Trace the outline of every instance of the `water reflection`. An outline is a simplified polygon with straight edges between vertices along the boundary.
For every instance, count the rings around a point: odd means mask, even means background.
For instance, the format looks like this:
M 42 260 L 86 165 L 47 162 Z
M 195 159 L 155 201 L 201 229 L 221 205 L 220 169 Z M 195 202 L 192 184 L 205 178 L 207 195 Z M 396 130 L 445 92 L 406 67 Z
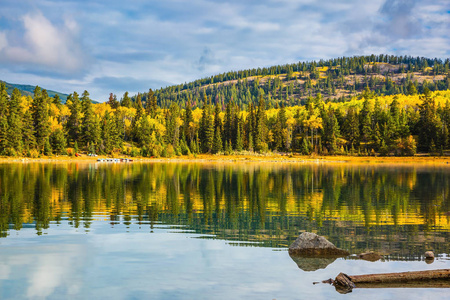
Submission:
M 0 235 L 6 238 L 11 231 L 32 225 L 40 236 L 49 228 L 65 222 L 88 233 L 93 222 L 110 222 L 112 229 L 117 224 L 131 226 L 147 226 L 151 229 L 160 224 L 167 224 L 179 229 L 209 235 L 214 238 L 245 242 L 249 246 L 288 247 L 301 231 L 313 231 L 325 236 L 338 247 L 348 249 L 353 253 L 375 250 L 385 255 L 387 259 L 420 259 L 425 250 L 434 249 L 435 253 L 447 253 L 450 245 L 448 241 L 450 229 L 450 168 L 406 166 L 392 168 L 388 166 L 371 166 L 300 164 L 225 164 L 153 163 L 111 164 L 94 163 L 20 164 L 9 163 L 0 165 Z

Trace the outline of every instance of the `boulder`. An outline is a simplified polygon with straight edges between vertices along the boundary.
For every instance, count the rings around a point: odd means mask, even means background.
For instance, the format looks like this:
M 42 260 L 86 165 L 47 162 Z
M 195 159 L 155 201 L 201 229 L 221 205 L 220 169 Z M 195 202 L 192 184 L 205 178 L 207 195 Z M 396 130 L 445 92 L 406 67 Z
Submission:
M 339 257 L 348 256 L 349 252 L 345 250 L 337 248 L 335 245 L 330 242 L 325 238 L 314 233 L 304 232 L 293 242 L 289 248 L 289 254 L 294 255 L 310 257 Z
M 363 253 L 358 255 L 359 258 L 365 260 L 373 262 L 380 260 L 382 258 L 381 255 L 378 254 L 374 252 L 366 252 L 368 253 Z
M 434 255 L 433 251 L 426 251 L 424 255 L 425 257 L 425 259 L 434 259 L 435 256 Z

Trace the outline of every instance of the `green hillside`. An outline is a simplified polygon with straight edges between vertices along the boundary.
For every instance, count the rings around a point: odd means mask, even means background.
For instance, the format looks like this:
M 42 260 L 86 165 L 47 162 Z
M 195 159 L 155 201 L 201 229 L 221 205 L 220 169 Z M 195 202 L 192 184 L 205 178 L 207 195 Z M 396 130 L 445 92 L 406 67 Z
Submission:
M 410 94 L 414 91 L 421 93 L 425 87 L 433 91 L 450 89 L 449 58 L 445 59 L 404 56 L 382 55 L 371 55 L 369 56 L 341 57 L 335 59 L 296 63 L 253 69 L 229 72 L 178 85 L 171 86 L 153 91 L 159 105 L 167 108 L 174 102 L 184 108 L 189 101 L 193 107 L 203 107 L 206 99 L 211 99 L 213 104 L 218 103 L 224 109 L 227 103 L 232 101 L 244 110 L 251 103 L 256 104 L 261 96 L 265 98 L 266 104 L 271 108 L 281 104 L 288 106 L 301 105 L 306 103 L 310 97 L 316 97 L 319 93 L 325 101 L 342 102 L 348 101 L 352 97 L 359 94 L 367 87 L 378 95 Z M 141 100 L 145 105 L 147 101 L 148 93 L 142 93 Z
M 15 88 L 19 89 L 22 95 L 28 95 L 33 96 L 34 91 L 36 86 L 19 84 L 15 84 L 6 82 L 5 83 L 7 90 L 8 95 L 11 95 L 14 89 Z M 53 97 L 57 94 L 60 98 L 62 103 L 65 103 L 67 99 L 68 95 L 58 92 L 50 90 L 47 90 L 48 95 L 49 97 Z

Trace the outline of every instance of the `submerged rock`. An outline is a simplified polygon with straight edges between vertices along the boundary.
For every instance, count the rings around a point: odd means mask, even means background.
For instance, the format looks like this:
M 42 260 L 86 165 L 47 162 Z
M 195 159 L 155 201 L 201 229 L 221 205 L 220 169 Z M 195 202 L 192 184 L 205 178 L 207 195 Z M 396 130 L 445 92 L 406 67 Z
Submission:
M 368 253 L 363 253 L 358 255 L 359 258 L 365 260 L 373 262 L 380 260 L 382 258 L 381 255 L 378 254 L 374 252 L 366 252 Z
M 289 248 L 289 253 L 291 256 L 294 255 L 312 257 L 337 257 L 348 256 L 349 252 L 345 250 L 337 248 L 335 245 L 330 242 L 325 238 L 314 233 L 304 232 L 293 242 Z

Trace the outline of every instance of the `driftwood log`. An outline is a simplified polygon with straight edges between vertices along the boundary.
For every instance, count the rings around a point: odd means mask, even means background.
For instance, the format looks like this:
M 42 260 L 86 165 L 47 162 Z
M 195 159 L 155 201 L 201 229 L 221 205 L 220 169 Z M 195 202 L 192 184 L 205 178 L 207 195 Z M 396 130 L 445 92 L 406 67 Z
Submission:
M 354 288 L 371 287 L 375 288 L 376 287 L 450 287 L 450 269 L 440 269 L 438 270 L 416 271 L 410 272 L 390 273 L 359 275 L 348 275 L 341 273 L 337 276 L 333 283 L 338 289 L 350 291 Z

